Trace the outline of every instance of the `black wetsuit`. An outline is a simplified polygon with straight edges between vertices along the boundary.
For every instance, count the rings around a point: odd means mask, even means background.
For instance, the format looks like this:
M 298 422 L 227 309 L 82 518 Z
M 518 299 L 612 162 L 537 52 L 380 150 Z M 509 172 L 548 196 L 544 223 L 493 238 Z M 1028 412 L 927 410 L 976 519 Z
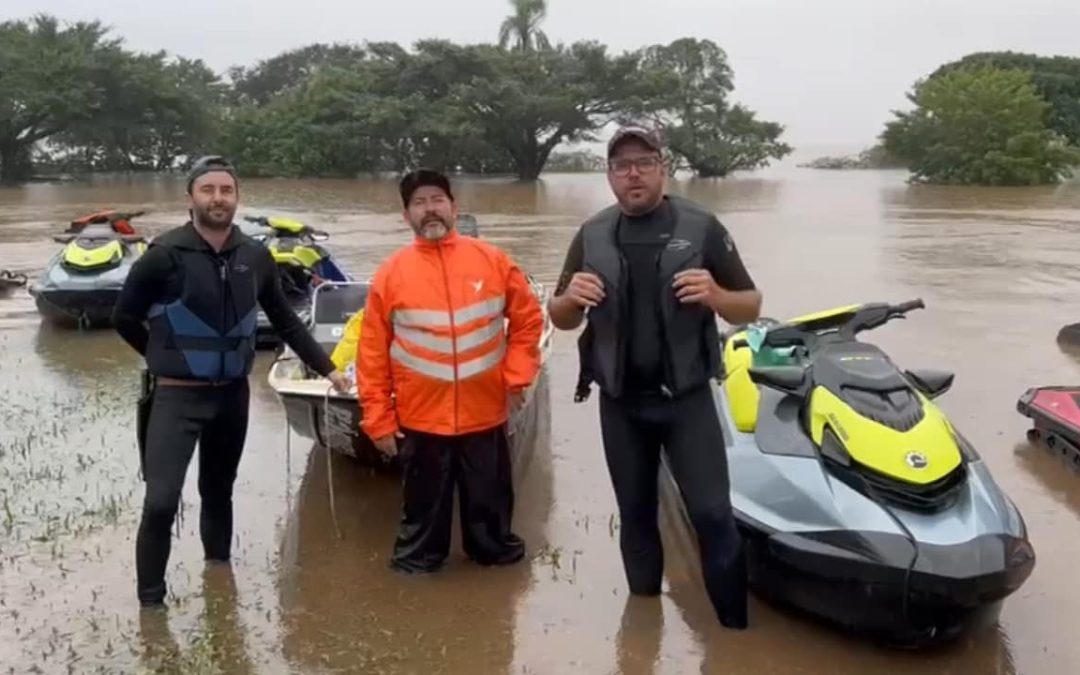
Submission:
M 255 330 L 260 306 L 278 332 L 306 363 L 325 376 L 334 370 L 332 362 L 291 309 L 283 293 L 276 266 L 267 248 L 233 228 L 220 253 L 213 250 L 190 223 L 160 235 L 131 269 L 114 312 L 114 324 L 121 337 L 146 358 L 148 372 L 156 380 L 145 438 L 143 469 L 146 490 L 136 546 L 138 596 L 143 605 L 159 604 L 166 596 L 165 571 L 170 551 L 170 532 L 178 507 L 187 469 L 197 444 L 199 449 L 200 532 L 207 560 L 228 561 L 232 538 L 232 491 L 247 432 L 249 398 L 248 377 L 255 354 Z M 184 382 L 172 384 L 161 382 L 161 377 Z
M 747 598 L 745 557 L 731 508 L 728 468 L 723 435 L 709 383 L 716 368 L 709 361 L 714 353 L 705 344 L 711 331 L 703 329 L 689 335 L 669 335 L 675 328 L 665 323 L 661 303 L 666 281 L 658 273 L 661 251 L 691 247 L 689 240 L 674 241 L 676 206 L 666 198 L 655 211 L 637 218 L 618 214 L 612 244 L 623 261 L 622 289 L 605 288 L 605 301 L 617 302 L 625 294 L 624 309 L 610 341 L 624 340 L 625 357 L 619 361 L 616 392 L 608 392 L 601 382 L 600 417 L 605 454 L 621 518 L 620 543 L 628 584 L 633 594 L 652 595 L 661 592 L 663 554 L 658 527 L 657 477 L 661 448 L 665 452 L 698 537 L 707 592 L 723 625 L 745 627 Z M 697 257 L 719 285 L 733 292 L 755 288 L 725 227 L 709 214 Z M 555 295 L 561 295 L 575 273 L 589 270 L 582 228 L 572 242 Z M 681 359 L 695 365 L 682 371 L 697 372 L 681 390 L 674 391 L 670 364 L 680 357 L 671 352 L 681 349 Z M 583 372 L 592 369 L 589 354 L 596 354 L 590 345 L 583 352 Z M 615 343 L 598 347 L 606 353 L 618 350 Z M 708 311 L 701 326 L 716 319 Z M 600 219 L 584 227 L 603 225 Z M 593 237 L 602 244 L 607 238 Z

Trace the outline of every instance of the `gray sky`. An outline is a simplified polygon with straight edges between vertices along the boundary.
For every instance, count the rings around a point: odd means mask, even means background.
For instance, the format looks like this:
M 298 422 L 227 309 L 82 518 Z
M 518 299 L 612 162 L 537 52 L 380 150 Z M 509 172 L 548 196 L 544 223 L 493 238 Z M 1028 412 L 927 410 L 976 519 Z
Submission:
M 787 126 L 786 141 L 799 146 L 860 146 L 872 143 L 892 108 L 906 106 L 904 95 L 913 82 L 942 63 L 977 50 L 1010 50 L 1080 56 L 1080 0 L 848 0 L 550 0 L 545 30 L 552 41 L 599 40 L 617 51 L 688 36 L 711 39 L 726 50 L 735 72 L 735 99 Z M 25 18 L 38 11 L 68 19 L 100 18 L 135 49 L 168 51 L 202 59 L 218 70 L 272 56 L 283 50 L 315 42 L 386 40 L 409 44 L 423 37 L 439 37 L 461 42 L 491 41 L 510 6 L 506 0 L 414 0 L 407 2 L 372 2 L 368 0 L 189 0 L 162 2 L 151 0 L 4 0 L 0 5 L 0 18 Z

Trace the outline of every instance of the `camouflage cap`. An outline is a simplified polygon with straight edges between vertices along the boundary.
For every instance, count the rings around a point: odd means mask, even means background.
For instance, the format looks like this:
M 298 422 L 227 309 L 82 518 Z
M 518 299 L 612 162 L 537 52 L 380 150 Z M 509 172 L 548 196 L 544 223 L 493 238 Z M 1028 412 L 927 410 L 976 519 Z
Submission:
M 609 141 L 607 147 L 607 155 L 609 160 L 618 143 L 630 138 L 636 139 L 642 142 L 655 151 L 662 154 L 664 149 L 664 144 L 662 136 L 658 130 L 636 125 L 621 126 L 614 134 Z

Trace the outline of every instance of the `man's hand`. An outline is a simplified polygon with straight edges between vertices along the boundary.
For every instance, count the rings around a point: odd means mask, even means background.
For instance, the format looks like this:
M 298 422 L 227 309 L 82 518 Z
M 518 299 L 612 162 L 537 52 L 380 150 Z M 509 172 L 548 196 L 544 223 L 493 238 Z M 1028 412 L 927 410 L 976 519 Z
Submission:
M 716 311 L 725 292 L 715 281 L 710 273 L 704 269 L 688 269 L 678 272 L 675 276 L 673 283 L 677 298 L 683 303 L 697 303 Z
M 395 457 L 398 453 L 398 445 L 397 440 L 404 439 L 404 435 L 399 431 L 377 439 L 374 439 L 373 443 L 380 452 L 388 457 Z
M 524 404 L 524 391 L 508 392 L 508 402 L 510 413 L 515 414 L 521 409 Z
M 592 273 L 584 272 L 575 273 L 562 296 L 573 302 L 577 306 L 581 308 L 594 307 L 604 299 L 605 295 L 601 279 Z
M 347 377 L 342 372 L 335 370 L 328 377 L 336 391 L 340 393 L 345 393 L 349 392 L 352 386 Z

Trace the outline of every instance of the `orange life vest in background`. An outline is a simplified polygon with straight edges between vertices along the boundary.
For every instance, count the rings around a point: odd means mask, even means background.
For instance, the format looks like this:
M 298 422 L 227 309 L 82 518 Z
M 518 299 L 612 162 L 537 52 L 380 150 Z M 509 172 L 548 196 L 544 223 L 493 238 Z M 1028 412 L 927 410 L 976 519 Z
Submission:
M 523 272 L 504 251 L 482 240 L 461 236 L 454 229 L 438 243 L 420 239 L 393 254 L 378 268 L 367 300 L 357 354 L 357 371 L 363 431 L 374 440 L 396 432 L 400 427 L 440 435 L 459 435 L 494 428 L 508 419 L 508 393 L 526 388 L 537 376 L 540 365 L 539 341 L 544 323 L 541 308 Z

